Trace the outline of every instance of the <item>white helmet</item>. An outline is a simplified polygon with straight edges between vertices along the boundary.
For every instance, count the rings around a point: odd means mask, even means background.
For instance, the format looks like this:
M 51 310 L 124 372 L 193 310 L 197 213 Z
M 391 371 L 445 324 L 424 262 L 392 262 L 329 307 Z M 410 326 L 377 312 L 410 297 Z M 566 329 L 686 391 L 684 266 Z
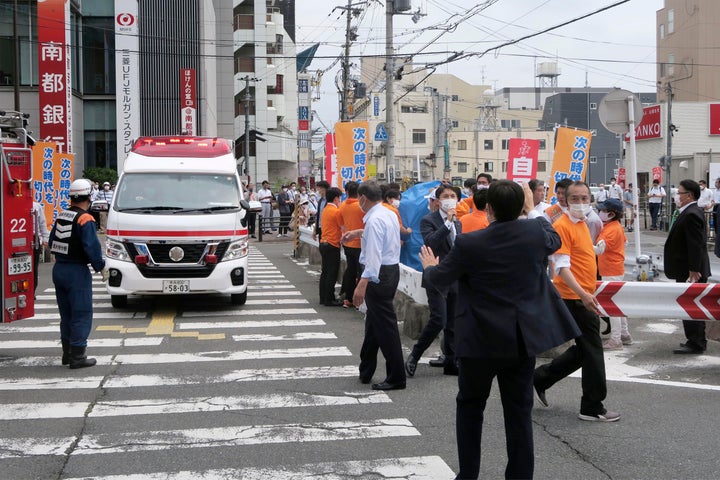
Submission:
M 91 193 L 93 184 L 87 179 L 82 178 L 76 180 L 71 183 L 69 191 L 69 197 L 76 198 L 82 196 L 89 196 Z

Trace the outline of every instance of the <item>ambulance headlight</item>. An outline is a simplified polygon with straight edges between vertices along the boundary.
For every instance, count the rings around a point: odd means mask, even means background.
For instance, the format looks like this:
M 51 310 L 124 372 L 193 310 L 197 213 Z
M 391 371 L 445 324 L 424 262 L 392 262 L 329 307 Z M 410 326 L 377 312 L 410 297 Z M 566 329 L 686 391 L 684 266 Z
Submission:
M 106 238 L 106 242 L 105 251 L 106 257 L 114 259 L 121 261 L 126 261 L 130 263 L 131 259 L 123 243 L 113 240 L 109 238 Z
M 238 259 L 247 256 L 248 252 L 248 243 L 247 238 L 238 240 L 231 242 L 227 250 L 222 259 L 222 261 L 228 261 Z

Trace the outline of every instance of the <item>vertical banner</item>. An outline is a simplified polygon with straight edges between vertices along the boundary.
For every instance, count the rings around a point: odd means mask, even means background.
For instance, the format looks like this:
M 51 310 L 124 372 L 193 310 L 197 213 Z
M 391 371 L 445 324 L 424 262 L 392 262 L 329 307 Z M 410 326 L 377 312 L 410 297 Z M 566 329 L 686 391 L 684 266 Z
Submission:
M 73 170 L 74 154 L 57 153 L 58 146 L 53 142 L 37 142 L 32 148 L 33 152 L 33 200 L 41 204 L 48 227 L 52 226 L 59 212 L 70 207 L 69 193 L 70 185 L 73 179 Z
M 39 115 L 40 137 L 52 140 L 61 152 L 72 152 L 71 97 L 71 73 L 69 7 L 69 0 L 47 0 L 37 3 L 38 33 L 38 41 Z
M 308 177 L 311 173 L 310 156 L 312 135 L 310 130 L 311 122 L 310 76 L 299 72 L 298 77 L 298 173 L 299 177 Z
M 337 175 L 335 185 L 343 189 L 345 184 L 349 181 L 355 181 L 359 183 L 367 180 L 368 148 L 369 127 L 368 122 L 364 122 L 339 122 L 335 124 L 335 129 L 337 156 Z
M 709 135 L 720 135 L 720 104 L 716 103 L 710 103 L 709 106 L 709 129 L 710 127 Z
M 617 182 L 620 187 L 624 190 L 626 187 L 627 178 L 626 175 L 626 171 L 625 167 L 619 167 L 618 169 Z
M 540 140 L 517 138 L 509 138 L 508 155 L 507 179 L 517 182 L 528 182 L 536 177 Z
M 325 171 L 323 180 L 325 180 L 332 186 L 336 186 L 335 184 L 337 164 L 337 160 L 336 141 L 335 134 L 328 133 L 325 137 Z
M 556 131 L 555 149 L 553 159 L 553 170 L 551 174 L 548 191 L 549 199 L 549 203 L 554 204 L 558 201 L 554 193 L 556 183 L 563 179 L 568 178 L 574 181 L 585 181 L 592 135 L 591 132 L 587 131 L 564 127 L 559 127 Z
M 652 168 L 652 180 L 658 180 L 661 186 L 663 184 L 662 175 L 662 167 L 658 166 L 656 166 Z
M 140 118 L 139 57 L 138 0 L 115 0 L 115 40 L 116 98 L 117 164 L 118 172 L 122 172 L 125 158 L 131 149 L 134 140 L 140 136 Z
M 195 69 L 189 68 L 182 68 L 180 72 L 181 131 L 186 135 L 197 136 L 197 102 L 196 79 L 196 74 Z

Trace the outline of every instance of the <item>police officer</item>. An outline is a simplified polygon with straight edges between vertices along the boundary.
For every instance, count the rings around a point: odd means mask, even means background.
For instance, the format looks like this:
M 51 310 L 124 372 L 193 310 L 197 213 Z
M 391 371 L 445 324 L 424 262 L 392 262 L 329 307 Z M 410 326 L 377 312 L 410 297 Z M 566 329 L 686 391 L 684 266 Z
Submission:
M 55 256 L 56 262 L 53 269 L 53 280 L 61 319 L 60 324 L 61 339 L 63 351 L 62 364 L 74 369 L 94 366 L 97 359 L 85 357 L 87 341 L 92 325 L 92 278 L 88 266 L 89 262 L 97 273 L 102 271 L 103 281 L 107 280 L 109 274 L 102 255 L 102 248 L 97 235 L 95 222 L 88 210 L 90 206 L 91 182 L 85 179 L 78 179 L 71 183 L 69 192 L 71 203 L 70 208 L 59 213 L 50 235 L 49 242 L 50 250 Z

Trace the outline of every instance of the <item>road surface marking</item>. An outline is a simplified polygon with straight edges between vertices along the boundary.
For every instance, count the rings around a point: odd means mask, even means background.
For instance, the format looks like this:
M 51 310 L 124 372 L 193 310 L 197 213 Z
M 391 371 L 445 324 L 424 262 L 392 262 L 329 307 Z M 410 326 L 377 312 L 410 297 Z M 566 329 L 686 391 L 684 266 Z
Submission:
M 286 341 L 309 340 L 314 340 L 337 339 L 337 336 L 331 332 L 299 332 L 301 333 L 286 334 L 282 335 L 262 334 L 233 335 L 232 337 L 234 341 L 242 342 L 243 341 Z
M 325 321 L 321 319 L 297 320 L 289 320 L 257 320 L 256 321 L 246 320 L 239 322 L 230 321 L 224 322 L 196 322 L 178 323 L 177 328 L 181 330 L 186 329 L 225 329 L 254 328 L 296 327 L 303 326 L 317 326 L 326 325 Z
M 287 308 L 285 309 L 238 309 L 217 311 L 212 313 L 213 316 L 248 316 L 271 315 L 290 315 L 313 314 L 319 313 L 313 308 Z M 182 315 L 183 318 L 194 317 L 204 317 L 208 316 L 208 311 L 185 311 Z
M 127 347 L 146 346 L 156 346 L 161 344 L 163 339 L 159 337 L 155 338 L 108 338 L 102 339 L 90 338 L 88 341 L 88 348 L 105 348 L 127 346 Z M 7 340 L 0 342 L 0 349 L 41 349 L 54 348 L 61 349 L 61 341 L 59 340 Z

